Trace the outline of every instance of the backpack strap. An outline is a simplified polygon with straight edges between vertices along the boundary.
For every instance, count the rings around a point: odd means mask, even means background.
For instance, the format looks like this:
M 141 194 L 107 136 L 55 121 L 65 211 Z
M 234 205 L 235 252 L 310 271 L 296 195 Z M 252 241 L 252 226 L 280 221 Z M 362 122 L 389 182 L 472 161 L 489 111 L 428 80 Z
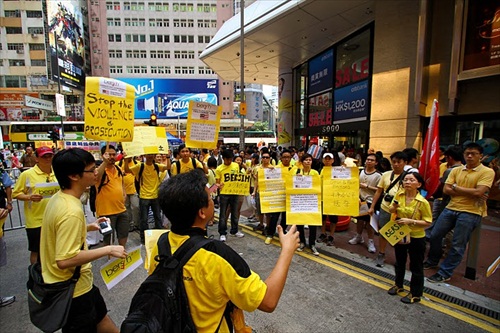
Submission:
M 177 171 L 177 175 L 180 174 L 180 161 L 178 160 L 175 162 Z
M 158 255 L 154 260 L 161 261 L 162 259 L 166 259 L 165 264 L 164 262 L 165 267 L 170 269 L 180 265 L 182 268 L 196 252 L 207 244 L 214 240 L 210 239 L 197 235 L 190 236 L 178 249 L 172 256 L 171 250 L 171 246 L 168 240 L 168 234 L 171 232 L 168 232 L 161 235 L 157 243 L 158 247 Z
M 198 167 L 197 166 L 195 158 L 191 158 L 193 167 L 193 171 L 194 170 Z
M 154 165 L 155 171 L 157 172 L 158 178 L 160 173 L 159 167 L 160 166 L 156 163 L 152 164 Z

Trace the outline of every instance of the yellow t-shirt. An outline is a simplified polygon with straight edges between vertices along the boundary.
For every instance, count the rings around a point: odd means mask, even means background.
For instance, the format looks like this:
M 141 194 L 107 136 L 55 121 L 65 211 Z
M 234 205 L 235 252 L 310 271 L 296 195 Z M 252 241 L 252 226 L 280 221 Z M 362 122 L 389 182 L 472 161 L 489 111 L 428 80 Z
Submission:
M 216 180 L 220 179 L 220 184 L 224 184 L 224 175 L 227 174 L 236 174 L 241 173 L 240 169 L 238 164 L 234 162 L 230 162 L 232 163 L 229 165 L 222 164 L 217 167 L 215 171 L 216 175 L 215 176 Z
M 158 190 L 161 183 L 160 177 L 155 168 L 153 164 L 148 165 L 144 162 L 144 168 L 141 179 L 139 181 L 141 185 L 140 188 L 140 193 L 139 197 L 143 199 L 156 199 L 158 196 Z M 138 178 L 141 166 L 141 163 L 139 163 L 130 168 L 130 169 L 135 176 Z M 166 166 L 162 164 L 157 164 L 160 172 L 166 170 Z
M 305 175 L 309 175 L 313 176 L 315 175 L 319 175 L 318 171 L 313 169 L 309 169 L 311 170 L 307 173 L 306 172 L 305 174 L 303 169 L 297 169 L 299 170 L 298 174 Z M 296 172 L 297 174 L 297 171 Z
M 24 212 L 26 223 L 26 228 L 36 228 L 41 227 L 44 212 L 50 197 L 60 190 L 53 169 L 50 174 L 44 173 L 36 164 L 34 167 L 20 174 L 20 175 L 15 185 L 12 195 L 13 198 L 17 198 L 20 194 L 30 194 L 41 193 L 38 191 L 42 190 L 45 198 L 38 202 L 34 202 L 26 201 L 24 204 Z M 48 186 L 43 188 L 37 187 L 37 184 Z
M 391 176 L 393 172 L 394 171 L 387 171 L 382 174 L 382 175 L 378 184 L 377 187 L 380 188 L 384 189 L 384 192 L 381 194 L 384 195 L 385 190 L 389 187 L 392 182 L 396 180 L 399 176 L 399 174 L 394 174 L 392 181 L 391 180 Z M 389 209 L 391 202 L 386 202 L 382 196 L 381 203 L 381 209 L 388 213 L 390 212 Z M 402 188 L 400 182 L 398 182 L 393 186 L 389 192 L 389 194 L 393 195 L 393 196 Z
M 439 176 L 440 178 L 443 177 L 444 172 L 448 169 L 448 163 L 446 162 L 444 162 L 440 164 L 439 171 Z
M 183 163 L 182 159 L 178 161 L 180 164 L 180 172 L 178 173 L 186 173 L 192 170 L 193 170 L 193 164 L 191 159 L 191 157 L 187 163 Z M 171 165 L 171 174 L 172 176 L 177 175 L 177 162 L 173 162 Z M 196 168 L 203 169 L 203 166 L 201 162 L 195 159 L 196 167 Z
M 283 176 L 284 175 L 292 176 L 297 174 L 297 167 L 293 166 L 290 162 L 290 166 L 286 167 L 280 162 L 277 166 L 277 168 L 279 168 L 283 169 L 282 172 Z
M 132 194 L 136 194 L 135 181 L 135 177 L 133 173 L 125 173 L 125 167 L 124 165 L 125 161 L 123 161 L 121 167 L 120 164 L 121 161 L 117 162 L 116 161 L 116 165 L 120 167 L 124 176 L 125 177 L 123 177 L 125 190 L 127 195 Z M 134 163 L 131 159 L 129 165 L 130 168 L 139 163 Z
M 229 300 L 239 308 L 248 312 L 255 311 L 262 302 L 267 291 L 267 286 L 255 272 L 251 271 L 246 262 L 235 252 L 224 244 L 216 244 L 214 252 L 203 249 L 198 250 L 183 267 L 183 278 L 192 318 L 198 332 L 215 332 L 223 316 L 226 304 Z M 180 235 L 170 232 L 169 237 L 172 252 L 174 253 L 190 236 Z M 156 245 L 152 251 L 150 258 L 152 267 L 156 267 L 157 263 L 153 258 L 159 253 Z M 222 333 L 230 332 L 224 319 L 219 330 Z
M 87 231 L 86 222 L 81 202 L 78 198 L 59 191 L 48 201 L 43 219 L 41 231 L 40 256 L 41 260 L 43 278 L 45 283 L 54 283 L 64 281 L 71 278 L 76 267 L 65 269 L 58 268 L 56 261 L 65 260 L 75 257 L 80 251 L 83 243 L 86 251 L 88 248 L 86 241 Z M 81 270 L 80 277 L 76 285 L 73 297 L 77 297 L 90 291 L 93 283 L 92 267 L 90 262 L 81 266 Z
M 403 189 L 395 195 L 395 200 L 399 201 L 399 206 L 397 209 L 397 216 L 401 218 L 412 218 L 416 220 L 422 220 L 426 221 L 430 225 L 432 222 L 432 211 L 430 205 L 426 199 L 419 193 L 417 195 L 413 201 L 407 207 L 406 204 L 405 192 Z M 410 237 L 415 238 L 421 238 L 425 237 L 425 227 L 419 225 L 417 226 L 413 226 L 410 224 L 409 226 L 411 230 Z M 418 202 L 420 202 L 420 205 L 416 211 L 416 207 Z
M 95 203 L 97 216 L 108 216 L 122 213 L 126 211 L 125 203 L 123 193 L 123 177 L 119 175 L 117 168 L 111 164 L 111 168 L 106 168 L 105 171 L 106 174 L 104 183 L 96 197 Z M 102 179 L 99 179 L 95 185 L 96 190 L 97 190 Z
M 455 183 L 460 187 L 475 188 L 479 185 L 488 186 L 486 187 L 491 188 L 494 179 L 495 173 L 492 169 L 481 164 L 473 169 L 467 169 L 466 166 L 453 168 L 448 177 L 445 183 L 451 185 Z M 449 203 L 446 208 L 457 211 L 466 212 L 478 215 L 485 216 L 487 215 L 486 201 L 482 200 L 481 204 L 479 200 L 470 196 L 460 195 L 452 195 Z

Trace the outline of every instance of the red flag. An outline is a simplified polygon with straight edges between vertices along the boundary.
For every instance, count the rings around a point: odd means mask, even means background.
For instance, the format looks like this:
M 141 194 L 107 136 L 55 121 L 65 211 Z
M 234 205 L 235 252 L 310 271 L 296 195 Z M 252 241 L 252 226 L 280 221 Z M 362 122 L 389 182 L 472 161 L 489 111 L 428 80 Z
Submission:
M 440 164 L 439 157 L 440 159 L 439 150 L 439 106 L 438 101 L 434 99 L 430 121 L 427 133 L 424 142 L 420 161 L 419 172 L 425 180 L 425 188 L 427 191 L 427 199 L 436 191 L 439 186 L 439 170 Z

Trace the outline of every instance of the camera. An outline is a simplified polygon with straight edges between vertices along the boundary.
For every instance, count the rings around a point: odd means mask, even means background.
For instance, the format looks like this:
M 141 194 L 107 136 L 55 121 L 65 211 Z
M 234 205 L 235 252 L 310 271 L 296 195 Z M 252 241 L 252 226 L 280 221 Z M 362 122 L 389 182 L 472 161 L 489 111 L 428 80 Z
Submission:
M 111 233 L 112 233 L 112 229 L 110 224 L 110 220 L 108 219 L 105 221 L 103 221 L 99 223 L 100 230 L 99 230 L 101 234 L 105 236 Z
M 394 196 L 387 193 L 387 194 L 384 195 L 384 201 L 390 202 L 389 203 L 393 200 Z

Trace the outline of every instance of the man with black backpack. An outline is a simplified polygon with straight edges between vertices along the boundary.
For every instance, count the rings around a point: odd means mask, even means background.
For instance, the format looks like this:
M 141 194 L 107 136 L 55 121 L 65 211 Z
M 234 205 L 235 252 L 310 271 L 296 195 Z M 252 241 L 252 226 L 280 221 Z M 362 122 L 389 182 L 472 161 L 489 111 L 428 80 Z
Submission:
M 97 170 L 97 181 L 95 185 L 96 197 L 95 201 L 96 213 L 98 217 L 107 217 L 110 221 L 113 232 L 104 236 L 103 244 L 107 245 L 111 244 L 111 236 L 115 234 L 119 244 L 125 247 L 128 238 L 129 226 L 129 217 L 126 210 L 125 203 L 126 194 L 124 186 L 124 176 L 120 168 L 115 165 L 116 151 L 115 146 L 109 145 L 101 147 L 101 153 L 103 161 Z
M 232 322 L 230 318 L 230 312 L 233 306 L 238 308 L 232 313 L 257 310 L 272 312 L 276 308 L 285 284 L 288 271 L 293 255 L 299 244 L 298 233 L 293 225 L 285 236 L 280 225 L 278 229 L 282 247 L 277 263 L 268 278 L 264 281 L 252 270 L 240 255 L 221 241 L 205 238 L 205 225 L 213 218 L 214 206 L 205 176 L 201 171 L 195 170 L 171 178 L 162 184 L 159 198 L 161 208 L 172 224 L 171 232 L 162 235 L 152 253 L 152 258 L 158 253 L 159 263 L 152 275 L 143 283 L 133 298 L 129 313 L 121 327 L 121 333 L 139 332 L 232 332 Z
M 191 156 L 191 151 L 184 143 L 179 146 L 180 159 L 172 163 L 171 170 L 171 176 L 173 176 L 191 171 L 195 169 L 202 169 L 206 175 L 208 172 L 208 167 L 195 158 Z
M 158 190 L 161 183 L 160 176 L 160 172 L 166 171 L 171 165 L 157 164 L 155 161 L 156 154 L 147 154 L 145 157 L 145 162 L 142 162 L 130 167 L 130 161 L 131 157 L 126 157 L 124 162 L 125 168 L 125 172 L 134 174 L 139 184 L 139 198 L 140 220 L 140 233 L 141 241 L 144 245 L 144 231 L 149 228 L 148 225 L 148 215 L 150 206 L 153 213 L 155 224 L 155 228 L 159 229 L 163 228 L 160 209 L 158 202 Z

